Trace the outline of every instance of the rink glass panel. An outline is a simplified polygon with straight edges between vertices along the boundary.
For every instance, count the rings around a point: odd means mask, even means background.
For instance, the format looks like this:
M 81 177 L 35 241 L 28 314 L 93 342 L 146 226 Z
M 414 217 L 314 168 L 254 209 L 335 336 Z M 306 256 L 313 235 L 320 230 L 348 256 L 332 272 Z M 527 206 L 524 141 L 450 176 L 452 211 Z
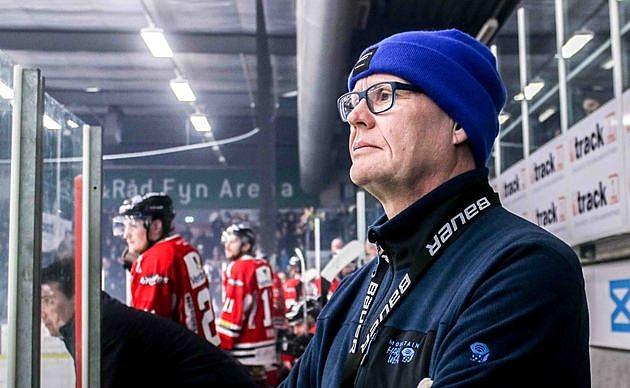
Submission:
M 528 101 L 529 107 L 530 153 L 534 151 L 555 137 L 561 134 L 560 109 L 558 86 L 558 68 L 556 56 L 556 38 L 555 7 L 553 2 L 542 2 L 538 0 L 526 0 L 524 3 L 526 19 L 526 43 L 527 53 L 526 58 L 528 82 L 543 82 L 543 88 Z
M 630 2 L 626 1 L 618 3 L 620 16 L 621 42 L 621 53 L 623 80 L 623 90 L 630 88 L 630 16 Z
M 501 126 L 500 130 L 501 152 L 501 170 L 504 170 L 522 158 L 523 154 L 522 149 L 522 132 L 521 103 L 513 98 L 520 93 L 520 78 L 518 56 L 517 25 L 517 16 L 515 11 L 507 20 L 495 39 L 498 57 L 498 66 L 500 74 L 506 86 L 507 92 L 507 100 L 500 117 Z M 510 142 L 504 146 L 503 142 Z
M 11 131 L 12 109 L 11 100 L 4 98 L 0 96 L 0 187 L 4 187 L 0 192 L 0 349 L 0 386 L 6 386 L 7 382 L 7 340 L 8 328 L 7 324 L 8 276 L 8 245 L 10 186 Z M 0 54 L 0 80 L 6 87 L 12 87 L 12 80 L 13 76 L 11 63 Z
M 568 124 L 569 128 L 614 97 L 611 61 L 612 57 L 610 45 L 610 21 L 608 0 L 599 0 L 586 2 L 579 0 L 564 0 L 565 24 L 565 43 L 575 34 L 581 32 L 589 32 L 593 34 L 593 38 L 580 50 L 574 55 L 566 59 L 568 106 Z
M 42 242 L 42 269 L 57 260 L 74 260 L 76 227 L 75 220 L 75 209 L 80 198 L 75 197 L 75 178 L 81 174 L 82 163 L 80 159 L 82 155 L 82 122 L 50 97 L 46 95 L 45 106 L 44 133 L 44 154 L 42 209 L 43 213 Z M 75 373 L 73 360 L 60 339 L 51 335 L 48 329 L 42 324 L 41 357 L 41 386 L 46 388 L 59 387 L 73 387 L 75 380 Z M 67 266 L 74 273 L 74 264 Z

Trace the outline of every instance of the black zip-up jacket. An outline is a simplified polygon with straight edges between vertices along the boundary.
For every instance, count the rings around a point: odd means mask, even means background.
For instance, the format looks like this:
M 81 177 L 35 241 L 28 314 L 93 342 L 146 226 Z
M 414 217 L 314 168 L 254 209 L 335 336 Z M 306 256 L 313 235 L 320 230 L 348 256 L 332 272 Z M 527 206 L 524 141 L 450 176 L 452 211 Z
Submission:
M 101 292 L 101 388 L 132 387 L 255 387 L 246 369 L 237 363 L 228 355 L 188 329 L 165 318 L 131 308 L 110 297 L 107 293 Z M 74 318 L 60 329 L 63 341 L 70 354 L 75 358 Z
M 590 387 L 588 335 L 588 314 L 581 268 L 577 257 L 569 247 L 545 230 L 509 212 L 499 205 L 485 210 L 453 241 L 416 281 L 379 328 L 367 351 L 367 356 L 350 381 L 359 387 L 416 387 L 424 377 L 433 381 L 432 388 L 461 387 Z M 491 191 L 487 181 L 487 169 L 478 169 L 453 178 L 428 194 L 390 220 L 384 216 L 368 229 L 368 238 L 380 245 L 389 260 L 389 265 L 365 321 L 369 326 L 391 297 L 409 268 L 442 224 L 436 215 L 447 211 L 445 203 L 462 196 Z M 362 268 L 342 283 L 318 318 L 316 335 L 281 387 L 342 387 L 345 365 L 368 287 L 380 259 L 376 259 Z

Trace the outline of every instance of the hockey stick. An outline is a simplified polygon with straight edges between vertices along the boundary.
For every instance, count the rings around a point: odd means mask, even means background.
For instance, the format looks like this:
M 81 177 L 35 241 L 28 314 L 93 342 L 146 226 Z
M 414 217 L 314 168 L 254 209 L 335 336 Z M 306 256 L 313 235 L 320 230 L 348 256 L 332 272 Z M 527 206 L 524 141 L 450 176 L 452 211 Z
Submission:
M 321 292 L 322 308 L 327 302 L 327 296 L 328 290 L 332 281 L 345 266 L 358 257 L 362 253 L 364 248 L 360 242 L 354 239 L 341 249 L 328 263 L 321 273 Z
M 358 257 L 363 251 L 363 246 L 359 241 L 353 240 L 343 247 L 334 258 L 329 261 L 321 273 L 321 277 L 331 282 L 343 268 L 345 266 Z
M 306 271 L 306 260 L 300 248 L 295 248 L 295 253 L 300 260 L 302 283 L 301 287 L 302 289 L 302 294 L 301 298 L 303 303 L 303 315 L 304 323 L 307 327 L 307 312 L 306 289 L 306 284 L 304 281 L 303 277 Z

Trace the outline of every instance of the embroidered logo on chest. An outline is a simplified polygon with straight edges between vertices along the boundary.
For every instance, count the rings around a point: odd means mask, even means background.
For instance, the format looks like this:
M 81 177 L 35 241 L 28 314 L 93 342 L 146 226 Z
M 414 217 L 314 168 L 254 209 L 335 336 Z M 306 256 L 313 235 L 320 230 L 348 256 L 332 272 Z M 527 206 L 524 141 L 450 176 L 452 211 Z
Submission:
M 488 360 L 490 353 L 490 348 L 485 344 L 480 342 L 476 342 L 469 346 L 472 352 L 471 359 L 472 361 L 480 363 L 484 363 Z
M 386 351 L 387 363 L 393 365 L 398 365 L 399 363 L 406 364 L 410 363 L 414 358 L 417 352 L 420 348 L 420 344 L 414 341 L 400 340 L 389 340 L 388 347 Z

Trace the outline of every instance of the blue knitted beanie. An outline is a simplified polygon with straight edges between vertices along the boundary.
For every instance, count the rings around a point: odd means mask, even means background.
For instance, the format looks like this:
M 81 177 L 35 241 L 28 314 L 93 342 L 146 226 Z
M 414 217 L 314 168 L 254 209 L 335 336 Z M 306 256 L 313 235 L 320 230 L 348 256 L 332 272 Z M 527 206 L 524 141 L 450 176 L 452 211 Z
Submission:
M 465 130 L 477 167 L 485 166 L 499 130 L 498 115 L 506 101 L 506 89 L 498 73 L 494 56 L 486 46 L 470 36 L 456 29 L 436 31 L 414 31 L 395 34 L 364 50 L 348 78 L 348 89 L 351 91 L 358 80 L 377 73 L 385 73 L 400 77 L 420 88 L 447 114 Z

